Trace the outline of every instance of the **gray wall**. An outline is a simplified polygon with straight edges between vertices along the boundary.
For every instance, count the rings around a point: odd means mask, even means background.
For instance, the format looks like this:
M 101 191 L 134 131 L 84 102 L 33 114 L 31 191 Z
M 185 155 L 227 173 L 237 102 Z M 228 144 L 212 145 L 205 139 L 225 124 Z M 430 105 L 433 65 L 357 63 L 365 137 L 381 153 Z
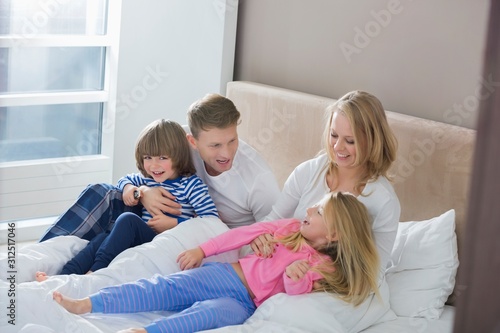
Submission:
M 263 83 L 329 97 L 338 98 L 350 90 L 363 89 L 373 93 L 380 98 L 385 109 L 475 129 L 479 101 L 486 96 L 480 94 L 478 88 L 485 85 L 489 93 L 499 84 L 482 75 L 482 67 L 489 2 L 485 0 L 363 0 L 357 1 L 333 0 L 240 0 L 235 63 L 235 80 L 245 80 Z

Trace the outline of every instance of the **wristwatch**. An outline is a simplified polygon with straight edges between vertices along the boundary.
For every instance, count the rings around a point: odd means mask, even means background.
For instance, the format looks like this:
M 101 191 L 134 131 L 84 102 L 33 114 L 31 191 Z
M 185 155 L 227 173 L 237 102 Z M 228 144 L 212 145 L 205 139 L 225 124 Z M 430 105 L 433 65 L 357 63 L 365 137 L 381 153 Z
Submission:
M 141 193 L 139 189 L 135 189 L 137 190 L 134 190 L 133 197 L 134 195 L 134 199 L 139 199 L 141 195 Z

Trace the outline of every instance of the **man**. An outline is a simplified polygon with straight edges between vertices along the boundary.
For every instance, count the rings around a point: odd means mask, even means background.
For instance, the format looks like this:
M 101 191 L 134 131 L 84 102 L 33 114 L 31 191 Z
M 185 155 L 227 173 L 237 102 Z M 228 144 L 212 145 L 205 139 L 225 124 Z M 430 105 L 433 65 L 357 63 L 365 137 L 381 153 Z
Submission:
M 217 94 L 209 94 L 191 105 L 188 111 L 188 120 L 189 132 L 187 138 L 192 148 L 193 157 L 198 176 L 208 185 L 210 194 L 218 210 L 222 221 L 231 228 L 260 221 L 269 213 L 280 192 L 276 179 L 266 162 L 252 147 L 238 139 L 237 128 L 240 118 L 240 113 L 229 99 Z M 50 227 L 40 241 L 60 235 L 75 235 L 85 239 L 92 239 L 96 234 L 109 229 L 120 214 L 125 211 L 135 211 L 136 207 L 128 207 L 123 204 L 121 193 L 114 186 L 107 184 L 94 184 L 85 189 L 72 207 L 65 213 Z M 164 212 L 179 214 L 179 206 L 172 195 L 164 189 L 141 187 L 139 193 L 142 204 L 153 216 Z M 131 186 L 125 186 L 124 193 L 133 190 Z

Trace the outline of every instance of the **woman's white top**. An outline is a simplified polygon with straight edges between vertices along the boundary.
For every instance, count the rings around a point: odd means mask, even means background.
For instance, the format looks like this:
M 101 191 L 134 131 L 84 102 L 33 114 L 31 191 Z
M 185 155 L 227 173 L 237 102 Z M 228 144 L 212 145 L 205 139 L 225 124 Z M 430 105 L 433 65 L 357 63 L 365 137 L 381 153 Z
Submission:
M 326 181 L 328 156 L 324 154 L 304 162 L 297 166 L 286 181 L 280 196 L 265 220 L 273 220 L 293 217 L 304 220 L 307 208 L 318 203 L 330 190 Z M 376 180 L 367 183 L 361 195 L 357 197 L 367 208 L 371 218 L 373 231 L 380 258 L 381 268 L 381 273 L 385 272 L 395 240 L 400 216 L 400 204 L 394 189 L 386 177 L 380 177 Z

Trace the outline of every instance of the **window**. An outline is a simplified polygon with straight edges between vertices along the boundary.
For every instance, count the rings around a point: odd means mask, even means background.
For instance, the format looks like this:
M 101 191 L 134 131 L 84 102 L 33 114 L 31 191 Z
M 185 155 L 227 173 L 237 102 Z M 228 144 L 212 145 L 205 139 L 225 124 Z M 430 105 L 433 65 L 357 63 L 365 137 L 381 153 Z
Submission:
M 111 182 L 111 173 L 116 97 L 116 86 L 121 0 L 0 0 L 0 221 L 23 219 L 58 215 L 66 209 L 86 185 L 97 182 Z

